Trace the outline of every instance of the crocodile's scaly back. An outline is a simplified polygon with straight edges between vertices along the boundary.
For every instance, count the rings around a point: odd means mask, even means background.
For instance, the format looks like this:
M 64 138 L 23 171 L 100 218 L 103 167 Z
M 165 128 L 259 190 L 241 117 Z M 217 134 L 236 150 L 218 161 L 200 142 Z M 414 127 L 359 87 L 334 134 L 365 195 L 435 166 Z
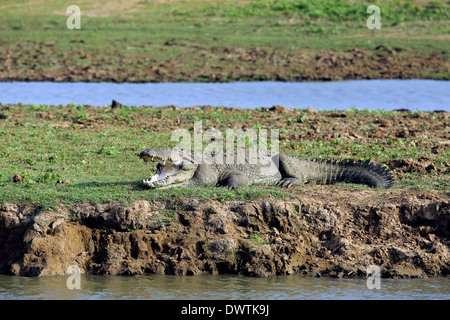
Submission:
M 276 154 L 272 156 L 259 155 L 252 158 L 248 150 L 225 150 L 220 153 L 213 153 L 203 158 L 204 162 L 193 161 L 199 158 L 179 150 L 166 149 L 162 150 L 154 150 L 148 149 L 141 152 L 139 156 L 145 161 L 154 161 L 163 162 L 158 164 L 156 173 L 148 180 L 143 180 L 144 185 L 153 188 L 164 188 L 172 186 L 225 186 L 231 189 L 239 188 L 247 185 L 270 184 L 278 184 L 285 187 L 289 187 L 293 185 L 301 185 L 307 182 L 314 181 L 325 184 L 331 184 L 337 182 L 344 182 L 361 183 L 374 187 L 389 188 L 393 183 L 393 177 L 387 168 L 373 164 L 368 161 L 362 162 L 351 160 L 314 160 L 302 159 L 282 154 Z
M 299 184 L 311 181 L 316 181 L 325 184 L 330 184 L 338 182 L 348 182 L 365 184 L 374 187 L 389 188 L 393 183 L 393 176 L 386 168 L 380 165 L 373 164 L 368 160 L 364 162 L 349 160 L 344 160 L 340 161 L 334 160 L 313 160 L 301 159 L 294 157 L 280 154 L 280 163 L 279 170 L 285 181 L 291 179 Z

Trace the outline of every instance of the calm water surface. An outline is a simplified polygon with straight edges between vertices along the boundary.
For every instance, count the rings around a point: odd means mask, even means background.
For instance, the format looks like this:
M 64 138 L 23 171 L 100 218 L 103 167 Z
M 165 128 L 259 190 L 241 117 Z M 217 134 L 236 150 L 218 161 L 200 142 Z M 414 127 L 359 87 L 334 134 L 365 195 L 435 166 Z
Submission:
M 68 276 L 29 278 L 9 276 L 0 276 L 0 299 L 92 299 L 96 300 L 109 299 L 182 299 L 196 300 L 209 299 L 237 299 L 241 300 L 250 299 L 286 300 L 299 299 L 314 299 L 318 300 L 341 299 L 408 299 L 435 300 L 450 299 L 450 278 L 410 279 L 381 279 L 381 288 L 369 290 L 366 284 L 366 279 L 341 279 L 317 278 L 298 276 L 288 276 L 263 279 L 235 276 L 207 276 L 184 277 L 156 275 L 151 275 L 139 277 L 129 277 L 115 276 L 107 277 L 87 275 L 81 275 L 81 289 L 68 289 L 66 283 Z
M 311 107 L 321 110 L 357 108 L 393 110 L 399 108 L 407 108 L 413 111 L 420 110 L 426 111 L 441 110 L 450 111 L 450 82 L 434 80 L 357 80 L 353 81 L 323 82 L 244 82 L 222 83 L 108 83 L 65 83 L 43 82 L 0 82 L 0 103 L 6 104 L 11 103 L 58 105 L 71 103 L 98 106 L 111 105 L 112 98 L 128 106 L 159 106 L 176 105 L 182 107 L 190 107 L 198 105 L 207 105 L 246 108 L 269 107 L 276 105 L 281 105 L 288 108 L 306 108 Z

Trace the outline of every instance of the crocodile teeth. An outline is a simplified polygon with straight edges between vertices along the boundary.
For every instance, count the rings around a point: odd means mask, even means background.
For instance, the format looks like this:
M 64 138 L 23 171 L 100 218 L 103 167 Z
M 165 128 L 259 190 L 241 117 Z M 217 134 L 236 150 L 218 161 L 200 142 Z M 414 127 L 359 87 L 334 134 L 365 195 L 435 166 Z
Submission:
M 152 186 L 154 184 L 152 182 L 147 179 L 145 179 L 144 181 L 143 179 L 143 184 L 148 186 Z
M 154 187 L 155 185 L 155 183 L 150 181 L 151 180 L 146 179 L 144 181 L 143 179 L 143 184 L 150 187 Z

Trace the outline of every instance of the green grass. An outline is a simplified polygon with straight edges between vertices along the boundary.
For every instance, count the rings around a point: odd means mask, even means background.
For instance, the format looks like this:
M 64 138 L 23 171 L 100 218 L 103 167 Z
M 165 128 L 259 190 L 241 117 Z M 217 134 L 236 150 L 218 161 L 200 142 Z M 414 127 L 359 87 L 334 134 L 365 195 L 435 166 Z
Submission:
M 132 114 L 141 112 L 153 115 L 158 113 L 158 108 L 131 108 L 125 107 L 113 113 L 99 109 L 90 111 L 90 119 L 93 113 L 102 118 L 115 124 L 110 129 L 94 130 L 85 130 L 77 128 L 76 121 L 87 117 L 83 106 L 52 107 L 37 105 L 20 105 L 19 108 L 25 113 L 19 125 L 12 124 L 0 127 L 0 185 L 1 191 L 0 202 L 18 202 L 31 203 L 41 206 L 54 206 L 60 202 L 70 205 L 88 201 L 96 203 L 116 200 L 126 202 L 142 198 L 153 199 L 179 197 L 196 197 L 202 199 L 214 198 L 223 201 L 234 199 L 251 199 L 261 195 L 282 195 L 277 188 L 264 190 L 253 187 L 245 188 L 235 193 L 223 188 L 176 188 L 158 192 L 146 190 L 141 183 L 142 179 L 149 177 L 152 166 L 147 166 L 137 157 L 137 153 L 147 148 L 162 148 L 175 144 L 170 142 L 170 133 L 153 132 L 124 125 L 117 124 L 117 119 L 125 118 Z M 72 123 L 65 128 L 54 127 L 49 123 L 39 124 L 35 116 L 37 110 L 44 111 L 52 110 L 57 118 L 56 122 L 68 120 Z M 15 184 L 11 178 L 17 174 L 23 176 L 23 181 Z M 57 180 L 68 180 L 71 184 L 58 184 Z M 173 112 L 168 112 L 169 116 L 177 117 Z M 72 117 L 66 113 L 75 113 Z
M 428 6 L 421 7 L 406 1 L 396 1 L 352 2 L 340 0 L 326 0 L 318 1 L 296 0 L 277 0 L 273 1 L 261 0 L 250 2 L 245 2 L 237 5 L 234 3 L 221 2 L 205 5 L 203 12 L 210 16 L 218 16 L 234 18 L 245 18 L 254 16 L 266 18 L 278 17 L 326 20 L 335 22 L 350 21 L 357 21 L 367 14 L 366 10 L 369 5 L 375 4 L 382 8 L 383 17 L 387 20 L 389 25 L 395 25 L 401 22 L 407 21 L 428 20 L 439 20 L 448 19 L 448 5 L 439 1 L 431 1 Z
M 1 113 L 7 116 L 7 120 L 0 121 L 0 202 L 29 203 L 45 207 L 54 207 L 60 203 L 71 205 L 86 202 L 98 203 L 116 200 L 125 203 L 140 199 L 159 199 L 182 198 L 216 199 L 220 201 L 237 200 L 254 200 L 261 196 L 290 197 L 293 193 L 277 186 L 249 186 L 236 191 L 231 191 L 225 188 L 176 188 L 163 190 L 149 190 L 144 188 L 141 181 L 150 176 L 153 166 L 147 166 L 136 155 L 141 151 L 148 148 L 159 149 L 177 145 L 170 138 L 170 129 L 148 127 L 159 118 L 169 125 L 173 125 L 180 119 L 180 126 L 189 129 L 194 120 L 203 120 L 203 128 L 214 126 L 223 131 L 235 123 L 247 123 L 249 127 L 271 128 L 271 123 L 263 120 L 264 112 L 257 110 L 243 110 L 235 113 L 223 108 L 215 108 L 210 111 L 187 109 L 172 110 L 167 108 L 146 107 L 142 108 L 123 107 L 113 111 L 108 108 L 98 108 L 71 105 L 67 106 L 21 105 L 0 107 Z M 344 138 L 326 138 L 328 132 L 333 132 L 332 126 L 324 121 L 321 130 L 325 133 L 322 138 L 290 140 L 284 137 L 280 142 L 281 151 L 304 158 L 350 158 L 364 160 L 370 158 L 380 163 L 393 159 L 418 159 L 425 156 L 442 168 L 447 167 L 450 151 L 434 154 L 427 144 L 422 144 L 420 138 L 386 138 L 362 143 Z M 450 190 L 449 174 L 420 174 L 412 173 L 403 175 L 393 189 Z M 354 115 L 370 125 L 378 118 L 395 119 L 402 116 L 395 112 L 376 112 L 347 110 L 347 117 L 335 121 L 337 126 L 344 124 Z M 302 118 L 303 111 L 297 109 L 295 115 L 285 114 L 279 124 L 286 124 L 279 132 L 297 135 L 305 133 L 300 128 L 309 128 L 312 115 L 305 119 L 306 123 L 291 123 L 292 119 Z M 445 121 L 443 114 L 414 113 L 416 122 L 422 116 L 424 123 Z M 365 190 L 370 188 L 365 186 L 348 184 L 337 184 L 336 189 Z M 13 175 L 22 175 L 23 182 L 13 182 Z M 94 121 L 97 125 L 87 126 L 83 123 Z M 59 180 L 69 180 L 69 184 L 56 183 Z M 323 120 L 331 112 L 321 112 Z
M 197 53 L 203 48 L 268 48 L 288 53 L 301 49 L 345 51 L 357 47 L 373 50 L 379 44 L 427 53 L 439 52 L 448 58 L 449 1 L 431 2 L 396 0 L 380 2 L 281 0 L 235 1 L 182 1 L 166 2 L 144 1 L 93 1 L 80 3 L 82 14 L 82 30 L 67 30 L 65 9 L 74 1 L 0 1 L 1 18 L 0 31 L 0 61 L 11 47 L 27 52 L 26 58 L 17 57 L 16 68 L 26 70 L 31 67 L 28 55 L 44 54 L 46 62 L 36 61 L 34 66 L 45 70 L 67 63 L 72 66 L 84 67 L 89 64 L 89 56 L 100 57 L 103 69 L 147 68 L 162 61 L 181 61 L 192 70 L 208 61 L 225 69 L 234 67 L 233 61 L 203 57 Z M 175 188 L 161 192 L 144 189 L 139 181 L 149 176 L 150 167 L 146 167 L 135 154 L 146 148 L 164 148 L 172 145 L 169 132 L 153 130 L 152 121 L 164 118 L 173 123 L 179 119 L 184 123 L 203 120 L 204 128 L 211 126 L 223 129 L 236 123 L 249 123 L 252 128 L 268 128 L 267 122 L 253 122 L 258 110 L 231 113 L 219 108 L 209 111 L 182 112 L 177 110 L 153 108 L 123 108 L 113 111 L 73 105 L 57 107 L 19 104 L 0 111 L 11 118 L 21 114 L 16 121 L 0 121 L 0 202 L 30 202 L 40 206 L 54 206 L 60 203 L 71 204 L 89 201 L 96 203 L 114 200 L 125 202 L 145 198 L 194 197 L 224 201 L 235 199 L 253 199 L 262 196 L 288 197 L 286 190 L 275 187 L 248 187 L 235 191 L 219 188 Z M 390 159 L 428 157 L 442 167 L 449 161 L 450 153 L 432 154 L 419 140 L 386 139 L 364 144 L 337 137 L 330 139 L 284 139 L 281 146 L 284 151 L 299 156 L 321 158 L 340 157 L 375 160 L 381 163 Z M 430 175 L 425 177 L 413 175 L 402 178 L 395 188 L 449 190 L 448 177 Z M 309 114 L 299 113 L 283 120 L 285 125 L 280 131 L 296 135 L 305 134 L 313 123 Z M 365 11 L 368 4 L 380 4 L 382 30 L 368 30 L 365 25 L 368 15 Z M 396 117 L 395 113 L 353 111 L 371 117 Z M 101 121 L 101 129 L 83 128 L 80 122 Z M 12 177 L 17 174 L 25 177 L 22 183 L 12 183 Z M 51 113 L 54 119 L 36 118 L 38 113 Z M 339 184 L 339 188 L 367 188 L 360 186 Z M 57 184 L 57 180 L 69 180 L 71 184 Z
M 39 1 L 23 4 L 0 1 L 2 24 L 0 28 L 0 45 L 7 46 L 23 45 L 23 50 L 39 44 L 39 50 L 48 51 L 48 61 L 45 66 L 37 66 L 46 69 L 62 64 L 66 59 L 77 66 L 86 66 L 86 54 L 109 57 L 108 65 L 118 65 L 122 68 L 145 67 L 152 62 L 166 61 L 170 59 L 183 60 L 194 68 L 204 62 L 204 58 L 198 58 L 198 48 L 254 48 L 274 48 L 289 53 L 299 49 L 344 51 L 357 47 L 373 49 L 381 44 L 404 49 L 408 48 L 423 52 L 439 51 L 448 56 L 448 38 L 440 36 L 450 34 L 448 2 L 431 1 L 429 5 L 416 4 L 412 1 L 400 0 L 377 2 L 288 0 L 227 1 L 214 2 L 197 0 L 162 3 L 151 1 L 130 2 L 123 10 L 114 2 L 100 1 L 80 4 L 82 12 L 81 30 L 67 30 L 66 25 L 67 15 L 65 11 L 72 1 Z M 382 26 L 381 30 L 368 30 L 365 25 L 368 15 L 365 10 L 369 4 L 380 4 Z M 115 52 L 126 53 L 126 63 L 117 56 Z M 230 62 L 224 61 L 215 61 L 219 66 L 228 67 Z M 29 68 L 25 61 L 22 66 L 19 61 L 19 67 Z M 163 46 L 170 41 L 173 46 Z

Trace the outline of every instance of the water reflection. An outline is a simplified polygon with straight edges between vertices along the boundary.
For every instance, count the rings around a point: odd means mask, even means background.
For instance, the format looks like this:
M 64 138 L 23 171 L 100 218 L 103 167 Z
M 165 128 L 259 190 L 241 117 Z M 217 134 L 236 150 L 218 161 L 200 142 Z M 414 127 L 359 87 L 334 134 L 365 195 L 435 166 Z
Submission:
M 226 299 L 244 300 L 249 299 L 318 299 L 322 300 L 335 299 L 450 299 L 450 278 L 414 279 L 381 279 L 381 289 L 369 290 L 366 285 L 366 279 L 343 279 L 315 278 L 299 276 L 290 276 L 261 279 L 238 276 L 206 276 L 185 277 L 154 275 L 138 277 L 106 277 L 87 275 L 81 275 L 81 290 L 71 290 L 67 288 L 66 283 L 68 276 L 29 278 L 6 276 L 0 276 L 0 299 L 129 299 Z

